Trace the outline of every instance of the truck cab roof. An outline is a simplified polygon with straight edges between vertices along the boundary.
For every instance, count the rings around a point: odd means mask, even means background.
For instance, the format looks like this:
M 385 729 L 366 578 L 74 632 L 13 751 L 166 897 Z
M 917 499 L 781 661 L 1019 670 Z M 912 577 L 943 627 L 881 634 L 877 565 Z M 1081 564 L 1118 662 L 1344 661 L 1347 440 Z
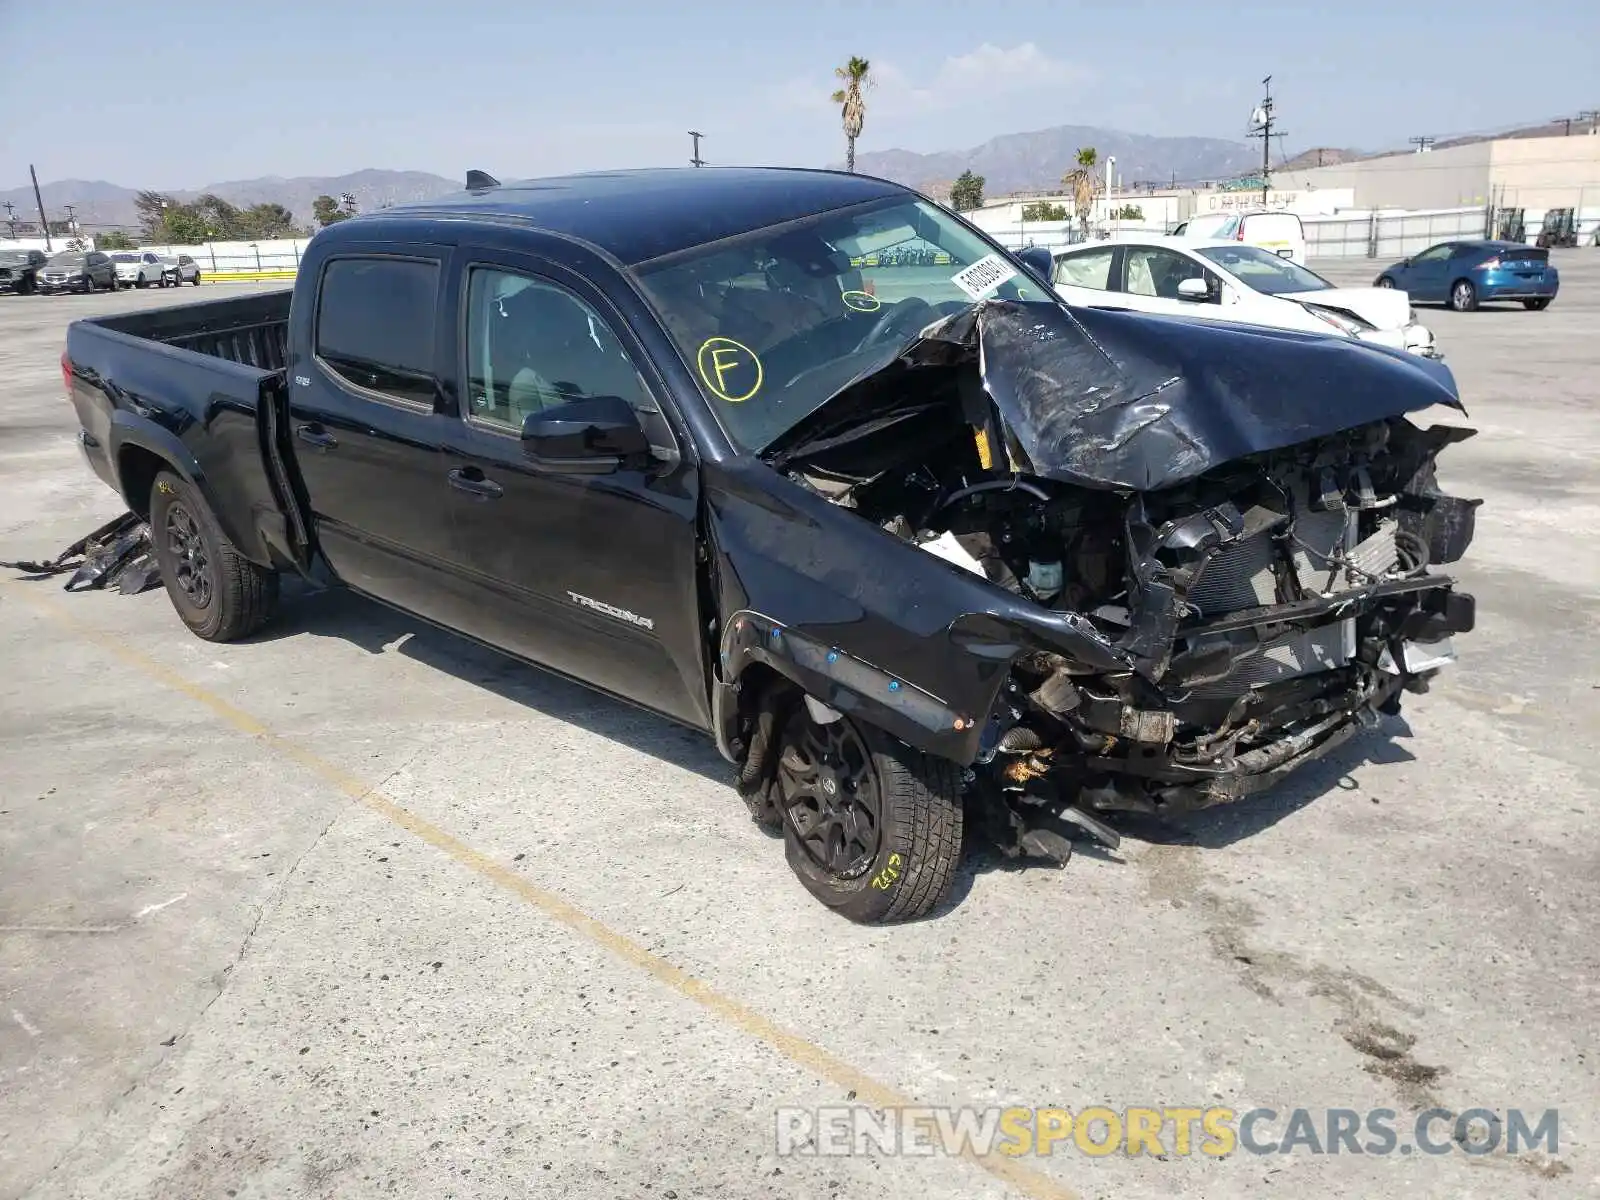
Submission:
M 503 183 L 367 213 L 329 228 L 361 237 L 374 223 L 397 218 L 439 218 L 525 225 L 586 242 L 628 267 L 762 228 L 854 204 L 909 194 L 902 186 L 869 176 L 794 168 L 707 167 L 607 171 Z

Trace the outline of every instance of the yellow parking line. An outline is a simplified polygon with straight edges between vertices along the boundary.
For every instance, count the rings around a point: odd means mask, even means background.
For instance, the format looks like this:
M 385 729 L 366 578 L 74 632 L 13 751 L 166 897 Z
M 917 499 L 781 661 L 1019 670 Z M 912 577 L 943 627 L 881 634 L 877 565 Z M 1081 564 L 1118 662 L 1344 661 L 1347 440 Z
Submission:
M 319 776 L 349 798 L 409 832 L 474 873 L 519 897 L 562 925 L 635 966 L 745 1034 L 769 1046 L 784 1057 L 842 1089 L 855 1092 L 857 1100 L 881 1108 L 912 1106 L 917 1102 L 814 1043 L 788 1031 L 758 1011 L 723 993 L 577 908 L 558 895 L 535 884 L 390 799 L 344 769 L 273 731 L 266 723 L 105 632 L 85 624 L 27 590 L 31 585 L 10 583 L 0 587 L 30 607 L 148 677 L 204 706 L 226 723 Z M 994 1155 L 980 1155 L 968 1148 L 960 1155 L 1032 1200 L 1083 1200 L 1076 1192 L 1016 1160 Z

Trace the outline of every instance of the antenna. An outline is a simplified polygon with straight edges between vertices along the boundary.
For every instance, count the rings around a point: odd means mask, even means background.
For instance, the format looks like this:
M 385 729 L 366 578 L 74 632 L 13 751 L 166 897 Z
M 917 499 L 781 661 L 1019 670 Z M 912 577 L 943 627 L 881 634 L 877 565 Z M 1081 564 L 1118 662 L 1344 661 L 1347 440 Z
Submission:
M 700 155 L 700 140 L 704 135 L 699 131 L 691 130 L 687 132 L 693 140 L 693 145 L 692 156 L 690 162 L 692 166 L 698 168 L 704 166 L 704 161 Z
M 1431 136 L 1415 136 L 1408 139 L 1410 143 L 1416 145 L 1418 154 L 1429 152 L 1436 139 Z
M 466 173 L 466 190 L 479 190 L 490 189 L 500 186 L 500 181 L 482 170 L 471 169 Z
M 1261 138 L 1263 145 L 1262 168 L 1262 202 L 1265 207 L 1269 198 L 1271 170 L 1270 163 L 1271 138 L 1276 137 L 1281 139 L 1284 135 L 1282 131 L 1275 131 L 1276 119 L 1274 113 L 1274 103 L 1270 92 L 1271 74 L 1263 79 L 1264 97 L 1260 104 L 1252 110 L 1247 136 Z

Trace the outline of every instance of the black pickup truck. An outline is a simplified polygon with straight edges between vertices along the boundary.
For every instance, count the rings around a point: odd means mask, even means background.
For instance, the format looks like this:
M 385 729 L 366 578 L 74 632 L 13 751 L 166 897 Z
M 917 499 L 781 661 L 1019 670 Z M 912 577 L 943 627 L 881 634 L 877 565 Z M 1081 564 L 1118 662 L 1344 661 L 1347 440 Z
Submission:
M 811 893 L 854 920 L 880 921 L 926 914 L 949 889 L 967 826 L 984 828 L 1006 852 L 1065 861 L 1075 837 L 1113 839 L 1116 812 L 1176 813 L 1246 795 L 1374 722 L 1451 658 L 1449 635 L 1472 628 L 1473 601 L 1430 567 L 1459 558 L 1471 535 L 1474 506 L 1435 485 L 1434 455 L 1470 430 L 1417 427 L 1405 414 L 1460 400 L 1444 366 L 1345 339 L 1065 306 L 1047 286 L 1048 254 L 1008 254 L 955 214 L 890 182 L 824 171 L 695 169 L 600 174 L 505 185 L 475 172 L 461 195 L 353 218 L 312 239 L 294 289 L 74 322 L 62 362 L 91 466 L 149 525 L 163 580 L 180 618 L 203 639 L 239 639 L 270 619 L 284 573 L 331 580 L 714 735 L 755 818 L 782 828 L 790 864 Z

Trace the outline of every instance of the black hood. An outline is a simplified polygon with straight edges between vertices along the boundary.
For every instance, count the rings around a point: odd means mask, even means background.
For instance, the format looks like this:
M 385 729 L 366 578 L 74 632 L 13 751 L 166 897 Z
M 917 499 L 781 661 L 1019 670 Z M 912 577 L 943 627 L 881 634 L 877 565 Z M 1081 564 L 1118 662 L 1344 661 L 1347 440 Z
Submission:
M 846 435 L 851 423 L 872 421 L 919 403 L 919 373 L 976 371 L 1009 430 L 1012 454 L 1024 472 L 1091 488 L 1147 491 L 1175 485 L 1245 455 L 1274 450 L 1441 404 L 1462 410 L 1453 374 L 1439 362 L 1345 338 L 1110 310 L 994 300 L 980 303 L 929 327 L 893 362 L 855 381 L 767 448 L 790 457 L 805 453 L 805 442 Z

